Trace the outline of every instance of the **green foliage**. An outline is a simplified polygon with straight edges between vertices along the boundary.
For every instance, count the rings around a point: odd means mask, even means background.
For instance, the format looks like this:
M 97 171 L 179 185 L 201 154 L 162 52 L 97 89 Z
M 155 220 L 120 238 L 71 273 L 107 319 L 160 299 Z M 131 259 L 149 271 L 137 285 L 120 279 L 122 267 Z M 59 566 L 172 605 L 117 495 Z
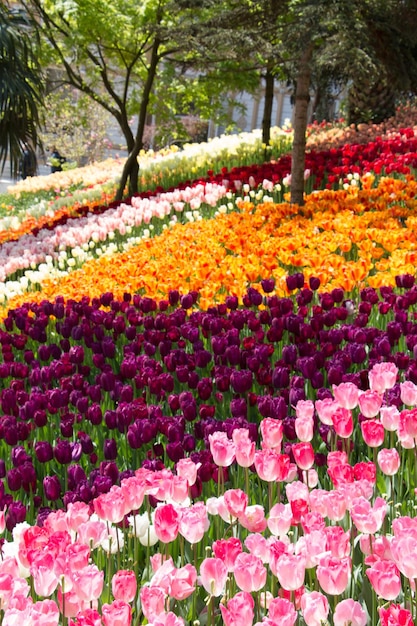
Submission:
M 22 14 L 16 11 L 12 11 L 4 4 L 0 4 L 0 170 L 4 168 L 6 159 L 9 155 L 11 173 L 17 175 L 23 145 L 26 141 L 36 146 L 38 142 L 38 127 L 39 121 L 38 110 L 41 104 L 42 94 L 42 75 L 38 65 L 35 47 L 36 41 L 31 24 Z
M 49 94 L 45 99 L 44 121 L 41 135 L 43 144 L 46 150 L 51 150 L 55 145 L 66 158 L 68 162 L 72 162 L 75 167 L 104 159 L 106 150 L 111 147 L 107 135 L 107 131 L 111 123 L 111 115 L 87 96 L 68 88 L 62 88 Z

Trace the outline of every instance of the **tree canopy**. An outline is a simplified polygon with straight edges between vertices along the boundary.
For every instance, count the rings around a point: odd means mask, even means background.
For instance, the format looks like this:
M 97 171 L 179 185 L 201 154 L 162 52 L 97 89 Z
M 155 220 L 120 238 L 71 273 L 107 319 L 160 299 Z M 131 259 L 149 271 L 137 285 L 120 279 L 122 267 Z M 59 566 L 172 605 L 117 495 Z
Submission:
M 145 127 L 153 113 L 161 120 L 178 113 L 222 111 L 221 100 L 226 79 L 231 87 L 243 83 L 242 73 L 227 71 L 228 53 L 223 42 L 224 55 L 218 45 L 216 51 L 216 69 L 212 64 L 210 76 L 201 69 L 208 66 L 204 53 L 204 44 L 216 31 L 212 23 L 213 11 L 218 9 L 219 2 L 206 1 L 148 0 L 135 4 L 128 0 L 23 0 L 23 4 L 30 15 L 42 25 L 42 35 L 46 43 L 44 47 L 44 62 L 55 66 L 60 72 L 60 80 L 88 95 L 108 111 L 117 122 L 126 142 L 128 155 L 118 193 L 120 198 L 127 183 L 130 195 L 137 191 L 138 168 L 137 157 L 143 146 Z M 219 58 L 223 55 L 223 74 L 219 72 Z M 137 120 L 135 128 L 131 123 L 134 115 Z

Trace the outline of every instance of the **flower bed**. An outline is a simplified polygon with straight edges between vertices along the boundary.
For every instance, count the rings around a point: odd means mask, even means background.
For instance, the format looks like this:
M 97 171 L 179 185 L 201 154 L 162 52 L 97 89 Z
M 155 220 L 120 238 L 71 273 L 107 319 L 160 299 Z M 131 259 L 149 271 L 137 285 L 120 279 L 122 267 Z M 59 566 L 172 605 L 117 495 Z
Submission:
M 4 535 L 0 565 L 1 624 L 91 625 L 216 626 L 317 626 L 412 625 L 416 619 L 416 475 L 417 347 L 414 220 L 416 184 L 412 175 L 415 134 L 404 130 L 387 141 L 375 140 L 365 148 L 310 155 L 315 168 L 310 184 L 330 185 L 329 172 L 338 188 L 312 192 L 302 208 L 279 201 L 284 193 L 282 163 L 226 171 L 164 193 L 135 198 L 118 206 L 92 205 L 76 208 L 83 216 L 53 215 L 47 229 L 33 225 L 23 236 L 2 245 L 5 288 L 29 271 L 42 273 L 25 286 L 40 290 L 13 296 L 11 286 L 0 335 L 2 361 L 0 365 L 0 529 Z M 396 164 L 396 178 L 380 175 Z

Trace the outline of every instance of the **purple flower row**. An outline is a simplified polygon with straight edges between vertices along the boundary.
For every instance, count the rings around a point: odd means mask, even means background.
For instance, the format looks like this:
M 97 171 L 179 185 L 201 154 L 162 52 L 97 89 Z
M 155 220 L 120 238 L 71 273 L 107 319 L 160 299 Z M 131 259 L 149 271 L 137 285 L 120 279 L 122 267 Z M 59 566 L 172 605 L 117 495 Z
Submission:
M 27 506 L 40 511 L 78 501 L 89 502 L 141 466 L 159 469 L 188 455 L 200 464 L 192 495 L 199 496 L 205 482 L 218 479 L 218 468 L 213 462 L 208 443 L 210 435 L 219 430 L 231 435 L 236 428 L 248 427 L 252 441 L 259 442 L 258 423 L 264 416 L 282 420 L 286 452 L 291 455 L 291 444 L 296 441 L 294 408 L 299 400 L 331 398 L 331 386 L 352 381 L 361 391 L 369 388 L 368 372 L 377 362 L 392 362 L 400 369 L 397 384 L 386 392 L 386 405 L 401 406 L 400 381 L 417 382 L 417 325 L 413 308 L 417 301 L 417 288 L 411 275 L 397 277 L 397 288 L 363 289 L 354 303 L 341 289 L 319 294 L 319 281 L 312 279 L 307 287 L 302 273 L 287 277 L 288 298 L 268 296 L 274 285 L 264 280 L 259 289 L 249 288 L 242 305 L 233 297 L 207 311 L 198 310 L 198 294 L 171 292 L 167 301 L 158 302 L 146 297 L 128 294 L 119 302 L 108 292 L 99 299 L 64 302 L 59 296 L 55 301 L 28 305 L 9 312 L 0 335 L 2 355 L 0 405 L 0 508 L 8 507 L 8 529 L 27 517 Z M 325 465 L 332 427 L 320 423 L 316 416 L 316 466 Z M 358 444 L 355 459 L 361 458 Z

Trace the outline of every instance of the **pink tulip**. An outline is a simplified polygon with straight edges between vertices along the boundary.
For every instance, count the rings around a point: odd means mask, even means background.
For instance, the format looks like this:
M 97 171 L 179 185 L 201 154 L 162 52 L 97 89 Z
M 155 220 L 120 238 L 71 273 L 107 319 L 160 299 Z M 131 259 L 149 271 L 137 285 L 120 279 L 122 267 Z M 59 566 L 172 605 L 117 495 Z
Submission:
M 340 465 L 344 465 L 348 464 L 348 457 L 346 452 L 337 450 L 335 451 L 330 451 L 327 456 L 327 467 L 332 468 Z
M 351 551 L 350 536 L 350 531 L 346 531 L 340 526 L 326 526 L 324 530 L 326 537 L 326 549 L 330 552 L 333 557 L 341 559 L 349 556 Z
M 295 408 L 296 412 L 296 419 L 303 418 L 307 418 L 312 419 L 314 415 L 314 403 L 310 400 L 299 400 Z
M 142 612 L 148 621 L 152 621 L 152 619 L 165 611 L 165 605 L 167 597 L 165 590 L 158 586 L 154 585 L 150 586 L 145 585 L 140 588 L 140 597 Z
M 152 587 L 158 587 L 163 590 L 165 594 L 169 595 L 172 581 L 172 577 L 176 569 L 174 564 L 172 558 L 169 558 L 164 560 L 160 566 L 156 571 L 153 576 L 150 582 Z
M 281 449 L 283 434 L 283 428 L 281 420 L 268 417 L 263 419 L 260 423 L 260 429 L 264 447 L 268 448 L 275 451 L 279 453 Z
M 263 563 L 268 563 L 270 555 L 270 541 L 263 536 L 262 534 L 258 533 L 251 533 L 245 540 L 244 544 L 247 549 L 251 554 L 256 556 L 260 558 Z
M 100 545 L 104 541 L 108 534 L 106 525 L 104 521 L 100 520 L 90 520 L 80 524 L 77 530 L 78 541 L 83 544 L 92 548 L 93 549 Z
M 301 609 L 304 620 L 308 626 L 321 626 L 327 622 L 327 618 L 329 611 L 329 604 L 327 598 L 322 593 L 315 591 L 308 593 L 304 593 L 301 599 Z
M 8 574 L 12 576 L 12 578 L 19 578 L 19 565 L 17 559 L 11 556 L 9 557 L 4 557 L 0 562 L 0 574 Z
M 366 390 L 359 395 L 358 404 L 359 402 L 359 408 L 364 417 L 369 418 L 373 418 L 378 415 L 380 409 L 382 405 L 382 397 L 379 393 L 370 390 Z
M 336 489 L 329 492 L 326 499 L 327 511 L 327 517 L 332 521 L 341 521 L 345 516 L 348 504 L 341 492 Z
M 321 422 L 326 425 L 333 426 L 333 421 L 332 416 L 340 406 L 338 402 L 331 398 L 327 398 L 323 400 L 316 400 L 315 404 L 315 408 Z
M 350 598 L 341 601 L 336 606 L 333 616 L 333 622 L 334 626 L 366 626 L 368 622 L 367 615 L 360 603 Z
M 91 564 L 82 569 L 71 573 L 71 578 L 73 585 L 73 590 L 77 595 L 80 601 L 85 602 L 91 602 L 98 599 L 102 593 L 104 581 L 104 571 L 99 569 L 95 564 Z
M 36 555 L 38 556 L 36 558 L 32 563 L 30 567 L 30 572 L 33 578 L 34 588 L 37 595 L 47 598 L 52 595 L 59 583 L 59 579 L 54 570 L 54 565 L 55 561 L 54 556 L 50 553 Z
M 237 556 L 234 571 L 234 575 L 236 583 L 241 590 L 250 593 L 261 590 L 265 586 L 267 575 L 267 571 L 260 558 L 250 553 L 242 552 Z
M 387 608 L 382 608 L 381 606 L 378 610 L 380 619 L 381 626 L 414 626 L 414 622 L 410 611 L 399 605 L 391 605 Z
M 171 498 L 174 503 L 182 504 L 188 499 L 189 493 L 189 487 L 188 480 L 181 476 L 177 475 L 173 475 L 171 481 Z
M 230 489 L 225 491 L 224 496 L 224 501 L 225 505 L 231 516 L 238 517 L 243 514 L 248 504 L 249 499 L 246 493 L 240 489 Z
M 247 429 L 241 428 L 237 429 L 234 429 L 232 435 L 232 439 L 235 445 L 235 450 L 236 462 L 242 467 L 249 467 L 253 464 L 256 450 L 255 442 L 251 440 Z
M 290 504 L 277 503 L 271 507 L 267 521 L 267 525 L 270 531 L 273 535 L 281 537 L 287 534 L 291 526 L 292 520 L 292 512 Z
M 377 496 L 373 508 L 367 499 L 363 497 L 358 498 L 354 499 L 350 511 L 350 513 L 352 520 L 359 532 L 373 534 L 380 530 L 386 514 L 387 512 L 387 502 L 382 498 Z
M 417 409 L 415 408 L 413 409 L 406 409 L 401 412 L 400 416 L 400 420 L 403 424 L 405 431 L 409 436 L 413 438 L 417 437 Z
M 200 542 L 209 528 L 210 524 L 208 517 L 206 506 L 203 502 L 197 502 L 189 507 L 183 509 L 181 515 L 179 523 L 179 532 L 189 543 L 194 544 Z
M 69 626 L 103 626 L 103 624 L 99 612 L 95 609 L 89 608 L 79 612 L 76 617 L 76 621 L 69 619 Z
M 245 528 L 251 532 L 262 532 L 266 529 L 267 525 L 267 521 L 265 517 L 265 512 L 263 506 L 259 505 L 251 505 L 246 507 L 245 511 L 239 518 L 239 523 Z
M 252 626 L 254 615 L 254 601 L 250 593 L 243 591 L 239 592 L 228 601 L 226 606 L 221 603 L 220 606 L 221 615 L 225 626 Z
M 58 626 L 60 617 L 58 607 L 55 601 L 51 600 L 42 600 L 29 605 L 30 607 L 30 617 L 32 626 Z M 4 616 L 3 622 L 6 626 L 6 616 Z M 23 624 L 25 622 L 19 622 Z
M 228 571 L 224 562 L 220 559 L 214 557 L 210 557 L 203 560 L 200 567 L 200 575 L 201 583 L 206 591 L 212 596 L 220 596 L 223 592 L 227 577 Z
M 355 464 L 353 469 L 354 473 L 354 479 L 359 481 L 364 480 L 368 481 L 374 484 L 376 481 L 376 468 L 375 464 L 371 461 L 363 461 Z
M 124 478 L 121 483 L 120 487 L 126 503 L 126 507 L 129 511 L 137 511 L 142 505 L 146 489 L 146 482 L 139 476 L 131 476 L 128 478 Z
M 298 467 L 303 470 L 309 470 L 314 463 L 314 451 L 313 447 L 310 442 L 300 442 L 292 445 L 292 452 L 294 456 L 294 459 Z
M 206 504 L 207 510 L 210 515 L 219 515 L 226 523 L 230 523 L 237 518 L 232 517 L 225 504 L 224 496 L 217 497 L 210 497 L 206 500 Z
M 77 531 L 80 525 L 89 521 L 90 519 L 90 515 L 89 506 L 82 502 L 75 502 L 73 503 L 69 503 L 67 507 L 66 515 L 68 527 L 70 530 Z
M 221 559 L 225 564 L 228 571 L 233 572 L 237 556 L 242 552 L 242 544 L 240 539 L 231 537 L 227 539 L 220 539 L 215 541 L 212 546 L 212 549 L 215 557 Z
M 388 476 L 392 476 L 396 474 L 400 466 L 400 457 L 398 452 L 395 448 L 389 449 L 384 449 L 379 450 L 377 457 L 377 461 L 380 468 L 383 473 Z
M 388 362 L 382 362 L 374 365 L 368 374 L 370 389 L 382 395 L 387 389 L 392 389 L 395 385 L 398 373 L 398 368 L 394 363 Z
M 269 566 L 273 574 L 277 577 L 277 566 L 280 559 L 283 554 L 287 554 L 289 552 L 287 544 L 283 541 L 279 540 L 274 540 L 276 541 L 271 541 L 270 545 L 269 556 Z
M 113 485 L 108 493 L 99 495 L 93 502 L 95 512 L 100 519 L 113 523 L 117 523 L 121 522 L 126 514 L 130 513 L 130 509 L 127 505 L 123 492 L 118 486 Z
M 305 416 L 295 418 L 295 431 L 298 438 L 301 442 L 308 442 L 312 440 L 314 433 L 314 421 L 313 417 Z
M 136 574 L 131 570 L 118 570 L 114 575 L 111 582 L 113 596 L 115 600 L 121 600 L 128 603 L 132 602 L 136 596 L 137 588 Z
M 231 465 L 235 459 L 235 449 L 236 447 L 232 440 L 230 440 L 225 432 L 215 431 L 214 433 L 209 435 L 209 442 L 211 454 L 212 454 L 214 463 L 220 467 L 226 467 Z
M 102 609 L 102 618 L 104 626 L 130 626 L 132 619 L 132 608 L 129 604 L 121 600 L 115 600 L 110 604 L 103 604 Z
M 154 618 L 148 626 L 185 626 L 185 623 L 183 619 L 170 611 L 171 612 L 161 614 Z
M 375 536 L 361 534 L 359 540 L 360 550 L 367 556 L 366 563 L 370 565 L 378 560 L 382 560 L 395 561 L 391 551 L 391 538 L 386 537 L 385 535 Z
M 326 537 L 324 529 L 316 529 L 305 534 L 298 539 L 296 545 L 296 550 L 297 554 L 303 554 L 306 558 L 306 569 L 310 569 L 316 566 L 322 557 L 326 549 Z
M 304 535 L 312 532 L 317 530 L 324 531 L 325 529 L 325 521 L 323 516 L 318 511 L 310 511 L 303 516 L 301 523 Z
M 294 626 L 297 619 L 297 613 L 292 602 L 285 598 L 273 598 L 269 604 L 268 609 L 268 616 L 274 624 L 279 624 L 279 626 Z
M 276 573 L 281 586 L 288 591 L 293 591 L 301 587 L 304 583 L 306 564 L 306 558 L 303 554 L 293 555 L 285 553 L 281 555 L 276 564 Z
M 385 436 L 385 430 L 383 424 L 378 420 L 372 419 L 362 421 L 361 426 L 361 430 L 363 438 L 366 444 L 371 447 L 375 448 L 380 446 L 383 444 Z
M 335 488 L 338 489 L 343 485 L 347 483 L 353 483 L 354 479 L 354 472 L 353 468 L 348 464 L 342 464 L 340 465 L 336 465 L 328 468 L 328 473 Z
M 332 388 L 335 399 L 341 407 L 350 410 L 355 409 L 358 403 L 359 394 L 359 390 L 357 386 L 353 383 L 349 382 L 345 382 L 338 385 L 333 385 Z
M 411 381 L 400 382 L 400 394 L 401 400 L 405 405 L 409 407 L 413 407 L 417 405 L 417 385 Z
M 337 558 L 330 556 L 324 556 L 320 561 L 316 571 L 317 578 L 321 587 L 326 594 L 333 595 L 339 595 L 344 592 L 347 587 L 351 570 L 351 563 L 349 557 Z
M 32 615 L 30 606 L 26 605 L 25 607 L 19 608 L 13 607 L 5 609 L 4 614 L 2 621 L 2 625 L 7 626 L 19 626 L 22 624 L 31 624 Z M 51 622 L 51 626 L 58 626 L 58 621 L 54 622 Z
M 380 419 L 386 431 L 395 432 L 398 428 L 400 417 L 400 412 L 396 406 L 382 406 L 380 410 Z
M 178 534 L 180 525 L 180 513 L 174 505 L 170 504 L 162 504 L 157 507 L 155 511 L 154 524 L 155 532 L 159 540 L 165 543 L 169 543 L 175 540 Z
M 181 458 L 176 464 L 176 469 L 177 475 L 183 478 L 187 481 L 189 487 L 195 484 L 197 478 L 197 474 L 199 466 L 201 466 L 201 463 L 197 464 L 189 458 Z
M 338 436 L 342 438 L 348 438 L 352 435 L 354 426 L 353 422 L 353 418 L 350 410 L 340 407 L 333 412 L 332 417 L 332 423 L 335 431 Z
M 260 478 L 268 482 L 275 482 L 284 480 L 288 474 L 290 460 L 287 455 L 282 455 L 272 449 L 265 448 L 256 452 L 255 451 L 254 462 L 256 471 Z
M 310 503 L 310 510 L 315 513 L 319 513 L 323 518 L 327 516 L 327 499 L 330 492 L 324 489 L 316 488 L 311 491 L 309 499 Z
M 399 415 L 399 419 L 396 433 L 399 442 L 404 449 L 411 449 L 415 448 L 415 437 L 410 432 L 410 427 L 411 421 L 408 416 L 408 410 L 403 410 Z
M 347 505 L 347 508 L 350 509 L 355 499 L 363 497 L 367 500 L 369 500 L 373 497 L 374 493 L 374 484 L 369 481 L 365 479 L 361 479 L 350 482 L 341 483 L 338 487 L 338 491 L 344 499 Z
M 391 550 L 393 558 L 400 572 L 406 577 L 411 580 L 417 579 L 417 534 L 406 530 L 403 532 L 399 533 L 394 530 L 394 536 L 391 542 Z
M 173 571 L 171 576 L 170 595 L 173 598 L 180 601 L 185 599 L 191 595 L 195 590 L 197 578 L 197 572 L 194 566 L 190 564 L 186 564 L 186 565 Z
M 63 594 L 61 587 L 58 587 L 57 597 L 59 609 L 62 614 L 66 617 L 75 617 L 77 613 L 85 608 L 84 603 L 81 601 L 76 592 L 72 591 L 67 592 Z
M 370 581 L 373 588 L 378 596 L 389 601 L 394 600 L 399 594 L 401 590 L 401 581 L 399 571 L 394 562 L 378 560 L 369 568 L 365 572 Z
M 174 570 L 175 568 L 172 557 L 164 555 L 160 553 L 156 553 L 150 556 L 150 560 L 152 571 L 154 574 L 160 570 L 164 566 L 166 567 L 168 563 L 168 570 Z
M 307 486 L 300 481 L 293 481 L 285 486 L 286 495 L 289 502 L 302 500 L 309 504 L 309 490 Z

